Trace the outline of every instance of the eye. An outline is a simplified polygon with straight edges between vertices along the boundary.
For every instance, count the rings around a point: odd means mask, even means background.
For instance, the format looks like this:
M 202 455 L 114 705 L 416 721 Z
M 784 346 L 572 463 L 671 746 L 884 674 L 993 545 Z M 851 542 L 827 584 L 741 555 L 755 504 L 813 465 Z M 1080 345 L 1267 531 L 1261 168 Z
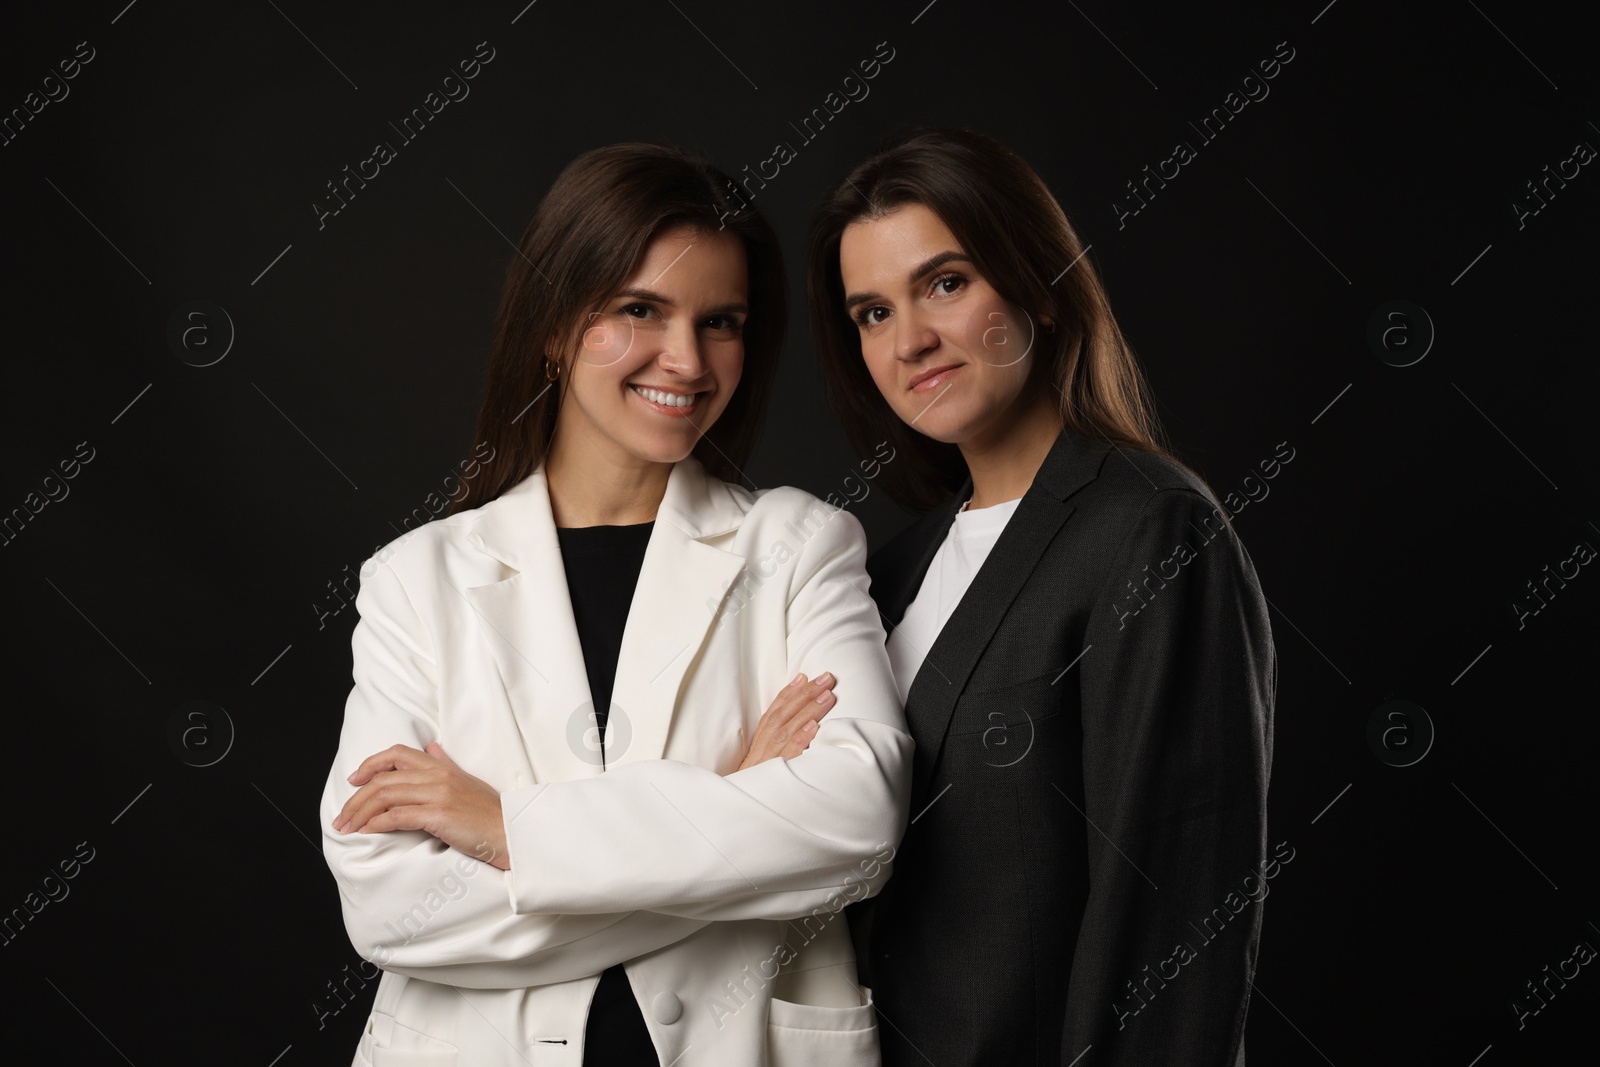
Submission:
M 965 285 L 967 280 L 964 275 L 957 273 L 940 273 L 932 284 L 933 291 L 946 295 L 951 295 L 958 291 Z
M 873 305 L 858 308 L 852 317 L 859 327 L 864 328 L 877 325 L 884 321 L 884 316 L 888 315 L 888 309 L 880 305 Z M 881 311 L 883 316 L 878 315 Z
M 705 328 L 718 332 L 735 333 L 743 332 L 743 321 L 735 316 L 727 315 L 716 315 L 708 318 L 704 321 Z
M 634 303 L 625 306 L 619 310 L 624 314 L 635 318 L 645 318 L 656 313 L 656 309 L 652 305 L 641 303 Z

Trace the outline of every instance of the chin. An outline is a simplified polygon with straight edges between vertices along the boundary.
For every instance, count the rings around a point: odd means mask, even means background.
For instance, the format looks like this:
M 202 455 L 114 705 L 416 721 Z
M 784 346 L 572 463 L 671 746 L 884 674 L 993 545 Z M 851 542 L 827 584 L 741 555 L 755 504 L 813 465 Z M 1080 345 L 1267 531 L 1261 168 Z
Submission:
M 945 402 L 941 401 L 930 409 L 913 411 L 900 417 L 912 429 L 934 440 L 948 444 L 958 444 L 972 435 L 977 427 L 977 421 L 964 412 L 945 408 Z
M 698 435 L 691 437 L 687 435 L 681 438 L 665 440 L 658 439 L 634 441 L 629 450 L 638 457 L 652 463 L 674 464 L 690 455 L 699 439 Z

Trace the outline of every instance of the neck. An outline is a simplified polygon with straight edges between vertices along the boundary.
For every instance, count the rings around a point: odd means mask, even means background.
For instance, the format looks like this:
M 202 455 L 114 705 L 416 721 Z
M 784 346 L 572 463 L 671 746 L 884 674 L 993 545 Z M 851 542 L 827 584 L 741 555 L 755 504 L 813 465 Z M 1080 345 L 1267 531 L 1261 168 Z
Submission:
M 552 439 L 545 461 L 545 475 L 554 523 L 559 528 L 605 525 L 632 525 L 655 520 L 673 464 L 652 462 L 631 457 L 621 460 L 593 452 L 570 454 Z
M 994 433 L 975 435 L 972 440 L 959 443 L 973 483 L 973 491 L 968 510 L 979 509 L 1019 498 L 1026 493 L 1043 461 L 1063 429 L 1059 413 L 1045 391 L 1039 391 L 1023 412 L 1009 411 L 996 421 Z

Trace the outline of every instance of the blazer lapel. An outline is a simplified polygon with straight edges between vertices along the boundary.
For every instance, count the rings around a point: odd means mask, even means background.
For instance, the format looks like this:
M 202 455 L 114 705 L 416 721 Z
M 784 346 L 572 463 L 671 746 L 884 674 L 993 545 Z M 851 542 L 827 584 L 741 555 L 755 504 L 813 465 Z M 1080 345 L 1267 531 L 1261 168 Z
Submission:
M 631 721 L 634 736 L 612 756 L 608 723 L 607 764 L 662 758 L 683 679 L 711 632 L 726 596 L 743 570 L 745 556 L 704 542 L 739 527 L 745 514 L 729 484 L 706 474 L 697 460 L 689 456 L 674 466 L 647 549 L 625 627 L 613 687 L 612 714 L 624 713 Z
M 905 611 L 915 596 L 938 548 L 945 538 L 962 503 L 971 496 L 972 482 L 968 475 L 962 487 L 944 503 L 918 520 L 868 561 L 870 584 L 887 632 L 891 633 L 903 618 Z
M 905 712 L 915 742 L 911 810 L 920 812 L 933 770 L 937 765 L 955 706 L 975 666 L 1009 608 L 1056 535 L 1076 508 L 1069 497 L 1096 477 L 1113 445 L 1084 439 L 1064 430 L 1058 437 L 987 559 L 928 651 L 908 693 Z M 897 589 L 896 624 L 913 598 L 962 501 L 971 494 L 970 476 L 961 490 L 936 513 L 944 518 L 929 527 L 929 540 L 918 549 L 915 577 L 907 590 Z
M 537 781 L 545 782 L 596 776 L 603 770 L 595 745 L 591 697 L 549 499 L 543 463 L 528 477 L 483 507 L 468 539 L 514 571 L 500 581 L 460 591 L 490 630 L 491 649 Z M 743 556 L 702 542 L 739 526 L 744 513 L 728 485 L 707 475 L 691 455 L 673 466 L 644 557 L 620 647 L 606 738 L 606 764 L 662 757 L 681 683 L 744 564 Z

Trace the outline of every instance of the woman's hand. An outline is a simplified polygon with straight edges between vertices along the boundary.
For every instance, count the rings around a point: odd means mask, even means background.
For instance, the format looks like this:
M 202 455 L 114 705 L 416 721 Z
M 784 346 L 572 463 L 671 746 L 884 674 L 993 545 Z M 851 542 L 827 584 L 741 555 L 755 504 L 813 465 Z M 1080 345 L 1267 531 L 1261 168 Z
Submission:
M 461 851 L 505 871 L 510 869 L 499 793 L 487 783 L 465 772 L 446 755 L 438 742 L 431 742 L 424 751 L 399 744 L 366 758 L 347 781 L 360 787 L 344 806 L 332 826 L 340 832 L 380 833 L 401 830 L 422 830 Z
M 775 757 L 790 759 L 799 755 L 807 748 L 817 729 L 817 723 L 834 705 L 835 698 L 831 690 L 836 678 L 829 671 L 809 682 L 802 673 L 780 692 L 759 721 L 746 756 L 738 769 L 743 770 Z

